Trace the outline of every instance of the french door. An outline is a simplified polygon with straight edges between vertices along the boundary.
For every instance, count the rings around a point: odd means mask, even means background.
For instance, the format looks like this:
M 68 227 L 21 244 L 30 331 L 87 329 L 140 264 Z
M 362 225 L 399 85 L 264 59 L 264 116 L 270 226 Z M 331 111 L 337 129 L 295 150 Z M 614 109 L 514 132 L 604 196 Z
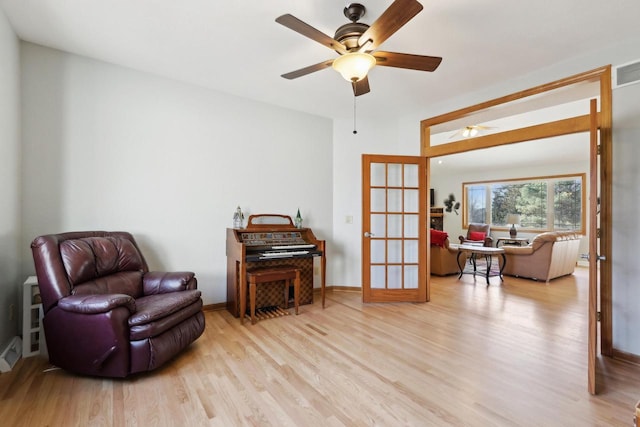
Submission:
M 427 176 L 426 171 L 427 159 L 423 157 L 379 155 L 364 154 L 362 158 L 362 197 L 363 201 L 362 230 L 362 288 L 364 302 L 426 302 L 428 293 L 427 284 L 427 210 L 428 203 L 426 185 Z

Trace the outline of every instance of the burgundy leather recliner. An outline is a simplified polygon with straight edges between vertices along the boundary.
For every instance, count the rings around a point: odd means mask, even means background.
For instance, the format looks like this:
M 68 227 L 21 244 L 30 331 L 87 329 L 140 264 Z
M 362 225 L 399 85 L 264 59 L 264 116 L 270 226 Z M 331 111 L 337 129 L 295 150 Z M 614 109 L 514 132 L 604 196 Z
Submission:
M 187 347 L 203 333 L 205 325 L 201 295 L 193 272 L 149 272 L 147 264 L 132 235 L 126 232 L 88 231 L 38 236 L 31 245 L 44 313 L 43 324 L 50 363 L 73 373 L 106 377 L 125 377 L 131 374 L 156 369 Z

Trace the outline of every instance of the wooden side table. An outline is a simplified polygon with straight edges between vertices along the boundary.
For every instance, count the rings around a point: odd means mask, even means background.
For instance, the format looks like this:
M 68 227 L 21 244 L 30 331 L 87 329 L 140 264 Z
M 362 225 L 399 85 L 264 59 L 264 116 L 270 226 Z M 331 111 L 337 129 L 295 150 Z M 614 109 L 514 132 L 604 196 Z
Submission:
M 247 279 L 249 286 L 250 309 L 251 323 L 255 325 L 256 295 L 256 291 L 257 285 L 273 282 L 285 281 L 284 294 L 285 301 L 284 308 L 288 305 L 289 288 L 293 283 L 294 289 L 294 299 L 295 315 L 299 314 L 300 277 L 300 270 L 295 267 L 282 267 L 278 267 L 252 270 L 247 272 Z M 241 323 L 244 324 L 246 298 L 240 300 L 241 310 L 240 315 Z

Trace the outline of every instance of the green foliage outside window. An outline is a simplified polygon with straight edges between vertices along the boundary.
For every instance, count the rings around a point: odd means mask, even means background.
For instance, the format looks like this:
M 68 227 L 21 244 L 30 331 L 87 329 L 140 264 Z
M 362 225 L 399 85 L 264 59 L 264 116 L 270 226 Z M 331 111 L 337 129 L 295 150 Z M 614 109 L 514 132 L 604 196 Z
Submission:
M 494 227 L 509 227 L 507 220 L 507 214 L 519 214 L 521 223 L 517 224 L 519 229 L 526 230 L 571 230 L 582 231 L 584 224 L 584 189 L 585 174 L 571 176 L 560 176 L 517 180 L 495 181 L 483 183 L 463 183 L 463 193 L 465 197 L 465 209 L 464 226 L 468 227 L 468 223 L 489 223 Z

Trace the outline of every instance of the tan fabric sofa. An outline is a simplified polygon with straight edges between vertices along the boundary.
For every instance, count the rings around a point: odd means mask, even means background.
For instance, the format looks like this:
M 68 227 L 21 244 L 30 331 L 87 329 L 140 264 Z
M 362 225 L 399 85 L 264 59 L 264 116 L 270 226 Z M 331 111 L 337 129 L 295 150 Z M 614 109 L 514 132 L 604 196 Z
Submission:
M 459 268 L 457 262 L 457 254 L 458 256 L 457 246 L 454 248 L 450 247 L 449 239 L 447 238 L 444 242 L 444 246 L 431 245 L 430 264 L 432 275 L 443 276 L 459 273 Z M 465 253 L 461 253 L 460 262 L 464 265 L 467 258 Z
M 547 282 L 552 279 L 573 273 L 577 262 L 579 247 L 581 236 L 574 232 L 545 232 L 536 236 L 529 245 L 521 247 L 513 246 L 503 246 L 506 258 L 506 265 L 502 274 L 513 276 L 528 278 Z

